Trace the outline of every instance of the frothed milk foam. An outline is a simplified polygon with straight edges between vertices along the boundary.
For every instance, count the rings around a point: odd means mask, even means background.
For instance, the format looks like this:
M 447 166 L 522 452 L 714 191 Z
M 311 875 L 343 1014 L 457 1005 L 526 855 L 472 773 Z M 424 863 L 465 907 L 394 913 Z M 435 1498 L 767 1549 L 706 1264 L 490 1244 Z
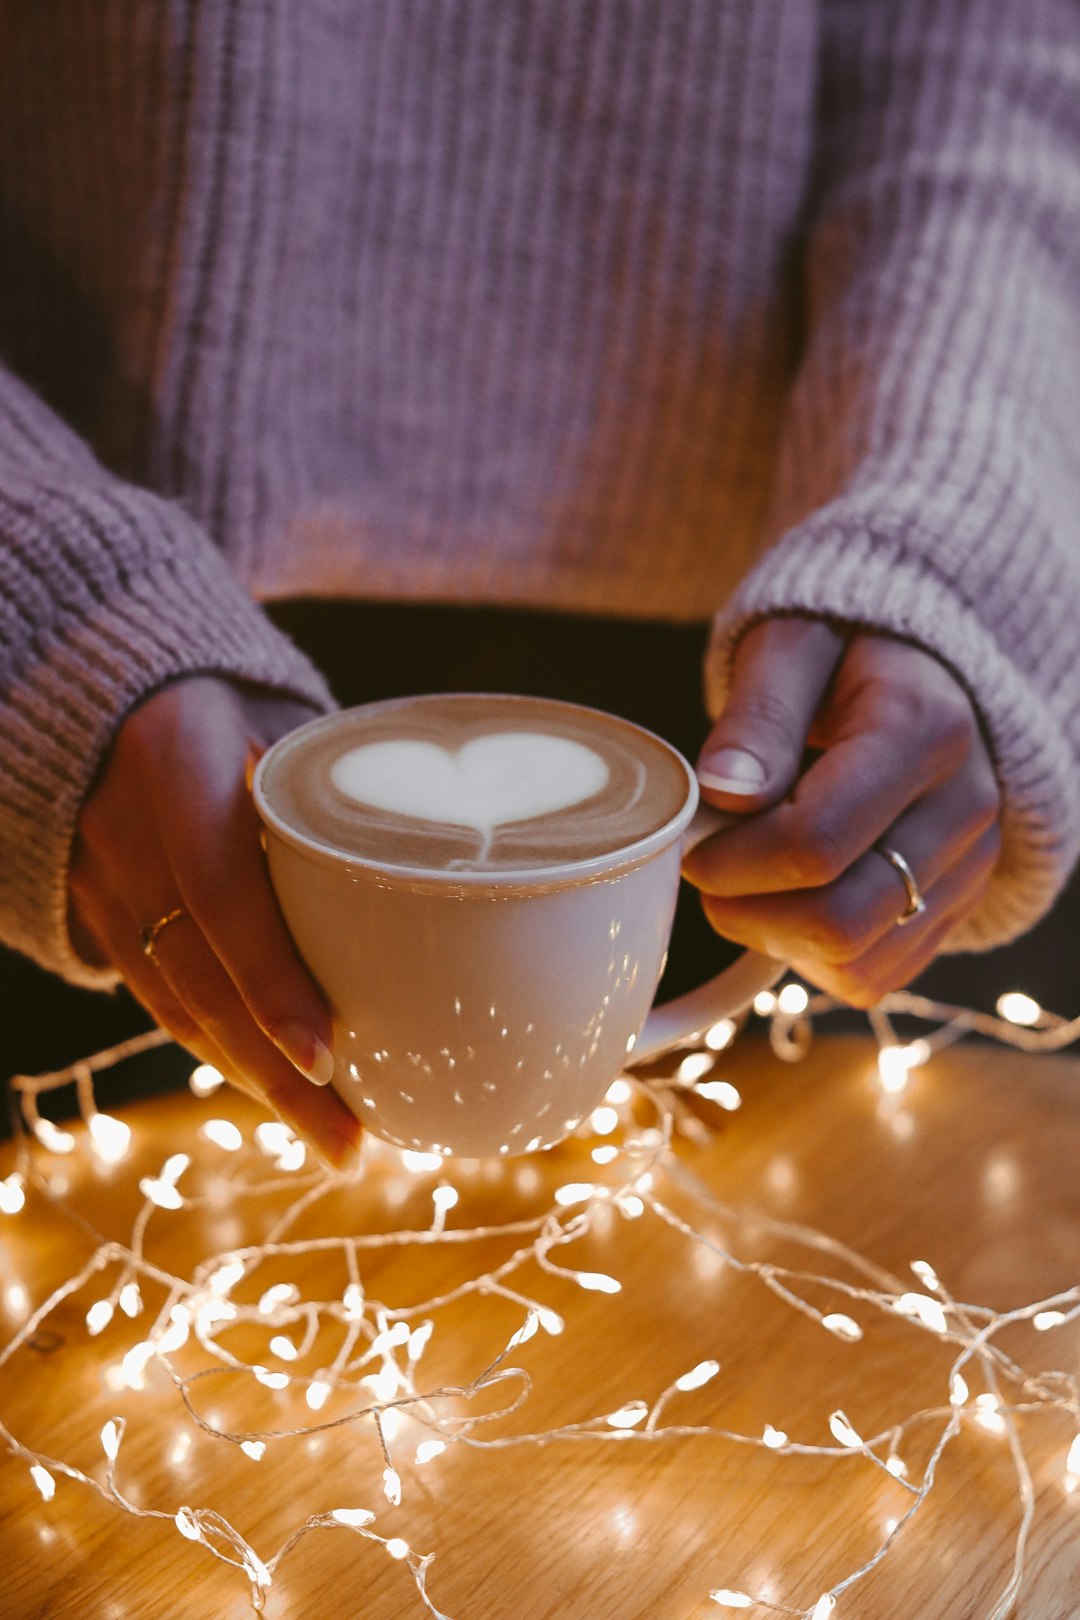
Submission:
M 425 872 L 538 870 L 604 856 L 646 838 L 678 814 L 687 796 L 686 774 L 680 760 L 651 735 L 602 713 L 551 701 L 495 695 L 461 694 L 407 698 L 323 718 L 278 745 L 262 784 L 270 809 L 301 835 L 346 856 Z

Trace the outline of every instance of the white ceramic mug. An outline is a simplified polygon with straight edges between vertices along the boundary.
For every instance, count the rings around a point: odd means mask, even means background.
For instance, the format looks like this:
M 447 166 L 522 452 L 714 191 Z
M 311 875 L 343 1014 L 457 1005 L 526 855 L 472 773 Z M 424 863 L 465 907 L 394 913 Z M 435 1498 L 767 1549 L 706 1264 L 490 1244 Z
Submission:
M 401 1147 L 468 1156 L 523 1154 L 552 1145 L 567 1136 L 600 1101 L 617 1073 L 691 1040 L 721 1018 L 736 1015 L 783 974 L 783 963 L 750 951 L 698 990 L 649 1010 L 664 966 L 684 853 L 728 819 L 698 801 L 696 774 L 675 748 L 661 743 L 685 774 L 685 796 L 678 812 L 653 834 L 602 856 L 532 872 L 416 871 L 333 851 L 289 826 L 268 803 L 262 786 L 274 749 L 259 763 L 252 788 L 264 827 L 271 880 L 293 941 L 333 1012 L 336 1092 L 370 1130 Z

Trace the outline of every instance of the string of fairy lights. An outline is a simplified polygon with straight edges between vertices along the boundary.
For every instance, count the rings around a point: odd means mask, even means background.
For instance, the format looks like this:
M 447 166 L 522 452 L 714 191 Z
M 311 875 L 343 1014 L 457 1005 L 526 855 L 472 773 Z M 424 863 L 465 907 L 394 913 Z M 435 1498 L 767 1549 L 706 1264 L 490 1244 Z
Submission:
M 561 1183 L 541 1211 L 482 1225 L 454 1224 L 460 1200 L 453 1162 L 368 1140 L 369 1155 L 395 1158 L 406 1173 L 430 1186 L 431 1219 L 422 1227 L 395 1226 L 390 1207 L 378 1232 L 339 1231 L 316 1217 L 343 1178 L 310 1162 L 303 1143 L 280 1121 L 265 1120 L 249 1135 L 213 1110 L 222 1077 L 204 1064 L 193 1070 L 189 1087 L 206 1108 L 189 1141 L 138 1182 L 139 1211 L 123 1240 L 101 1233 L 71 1199 L 59 1162 L 84 1152 L 117 1167 L 132 1153 L 132 1128 L 96 1105 L 95 1076 L 168 1039 L 156 1030 L 55 1073 L 17 1077 L 11 1082 L 17 1165 L 0 1183 L 0 1216 L 30 1218 L 39 1198 L 76 1225 L 90 1245 L 89 1259 L 33 1309 L 24 1283 L 9 1281 L 6 1304 L 25 1320 L 0 1352 L 0 1372 L 41 1335 L 55 1312 L 77 1300 L 90 1339 L 129 1320 L 132 1340 L 120 1357 L 102 1354 L 103 1388 L 128 1402 L 160 1368 L 175 1389 L 183 1425 L 236 1447 L 255 1463 L 286 1439 L 348 1427 L 373 1445 L 383 1504 L 399 1507 L 417 1475 L 457 1446 L 481 1453 L 552 1443 L 670 1445 L 702 1436 L 787 1457 L 859 1458 L 906 1493 L 906 1505 L 862 1564 L 800 1606 L 737 1584 L 702 1588 L 702 1602 L 719 1613 L 755 1609 L 810 1620 L 848 1613 L 848 1593 L 879 1566 L 934 1490 L 938 1462 L 965 1424 L 999 1437 L 1011 1460 L 1019 1511 L 1011 1568 L 987 1620 L 1006 1620 L 1021 1593 L 1037 1499 L 1018 1424 L 1025 1414 L 1052 1409 L 1067 1417 L 1073 1432 L 1060 1478 L 1063 1491 L 1080 1490 L 1080 1384 L 1066 1371 L 1031 1373 L 1002 1348 L 1002 1336 L 1019 1323 L 1046 1334 L 1080 1319 L 1080 1285 L 1004 1313 L 956 1300 L 928 1261 L 913 1259 L 909 1278 L 896 1277 L 829 1236 L 725 1206 L 689 1166 L 679 1139 L 709 1131 L 688 1093 L 729 1111 L 740 1107 L 739 1091 L 713 1069 L 739 1030 L 726 1019 L 671 1057 L 662 1078 L 619 1077 L 581 1131 L 588 1144 L 590 1179 Z M 613 1218 L 661 1222 L 669 1233 L 748 1279 L 840 1341 L 858 1345 L 874 1312 L 947 1346 L 952 1357 L 939 1404 L 920 1408 L 879 1434 L 861 1434 L 842 1409 L 828 1418 L 832 1445 L 807 1445 L 768 1423 L 756 1434 L 685 1420 L 687 1399 L 718 1376 L 718 1359 L 697 1360 L 659 1391 L 632 1390 L 610 1411 L 538 1429 L 527 1422 L 533 1379 L 516 1354 L 527 1341 L 561 1335 L 582 1292 L 620 1293 L 624 1282 L 607 1272 L 577 1269 L 565 1251 Z M 133 1499 L 124 1447 L 130 1417 L 110 1416 L 100 1429 L 101 1463 L 96 1473 L 34 1447 L 9 1429 L 0 1409 L 0 1441 L 27 1466 L 27 1484 L 49 1503 L 62 1482 L 88 1488 L 128 1515 L 163 1522 L 187 1542 L 238 1570 L 256 1611 L 263 1611 L 280 1567 L 301 1540 L 316 1531 L 345 1531 L 376 1545 L 412 1574 L 418 1607 L 441 1620 L 472 1620 L 440 1610 L 428 1588 L 433 1555 L 377 1528 L 382 1504 L 350 1501 L 308 1515 L 265 1557 L 216 1507 L 181 1502 L 148 1507 Z M 993 1016 L 899 992 L 868 1015 L 878 1046 L 877 1083 L 893 1096 L 944 1046 L 972 1032 L 1029 1052 L 1061 1050 L 1080 1039 L 1080 1020 L 1058 1018 L 1018 991 L 1001 996 Z M 161 1227 L 211 1203 L 219 1214 L 222 1194 L 190 1191 L 200 1156 L 236 1156 L 227 1191 L 231 1211 L 264 1203 L 276 1216 L 258 1241 L 229 1244 L 181 1276 L 155 1258 Z M 452 1244 L 460 1256 L 489 1256 L 493 1238 L 512 1245 L 496 1264 L 478 1263 L 447 1291 L 394 1309 L 369 1295 L 372 1262 L 390 1250 Z M 471 1336 L 439 1323 L 445 1308 L 494 1297 L 518 1308 L 521 1322 L 496 1354 L 452 1383 L 430 1380 L 425 1364 L 433 1342 L 465 1362 L 476 1354 Z M 271 1430 L 231 1430 L 200 1404 L 204 1380 L 226 1374 L 289 1395 L 291 1423 Z M 816 1023 L 839 1004 L 792 981 L 753 1004 L 777 1055 L 789 1061 L 806 1054 Z M 782 1265 L 738 1252 L 740 1217 L 828 1263 L 824 1272 Z M 332 1298 L 305 1294 L 305 1260 L 336 1256 L 348 1281 Z M 68 1130 L 40 1112 L 41 1096 L 73 1087 L 85 1130 Z M 246 1326 L 262 1334 L 268 1354 L 256 1362 L 235 1353 L 235 1328 Z M 907 1438 L 930 1425 L 935 1437 L 925 1461 L 914 1469 L 905 1456 Z M 563 1309 L 536 1297 L 523 1278 L 528 1267 L 550 1280 Z M 259 1270 L 272 1263 L 292 1276 L 253 1290 Z M 311 1368 L 312 1352 L 330 1334 L 338 1346 L 325 1365 Z M 349 1409 L 334 1417 L 323 1410 L 345 1396 Z M 63 1378 L 62 1354 L 41 1375 Z M 315 1235 L 296 1236 L 302 1218 L 318 1227 Z M 716 1237 L 718 1213 L 735 1240 Z M 185 1372 L 196 1345 L 204 1363 Z

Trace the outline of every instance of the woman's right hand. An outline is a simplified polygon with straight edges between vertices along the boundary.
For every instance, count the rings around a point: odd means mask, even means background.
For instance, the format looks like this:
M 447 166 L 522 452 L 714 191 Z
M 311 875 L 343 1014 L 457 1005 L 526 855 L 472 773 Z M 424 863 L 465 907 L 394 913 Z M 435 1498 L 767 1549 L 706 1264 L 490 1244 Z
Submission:
M 355 1160 L 361 1125 L 326 1085 L 332 1071 L 330 1014 L 294 949 L 272 891 L 249 787 L 252 764 L 272 742 L 314 715 L 310 707 L 270 691 L 211 676 L 192 676 L 172 683 L 143 702 L 123 722 L 78 821 L 70 879 L 70 923 L 74 948 L 95 965 L 112 965 L 163 1029 L 246 1092 L 262 1099 L 339 1169 Z M 174 912 L 180 914 L 160 928 L 147 955 L 142 930 Z

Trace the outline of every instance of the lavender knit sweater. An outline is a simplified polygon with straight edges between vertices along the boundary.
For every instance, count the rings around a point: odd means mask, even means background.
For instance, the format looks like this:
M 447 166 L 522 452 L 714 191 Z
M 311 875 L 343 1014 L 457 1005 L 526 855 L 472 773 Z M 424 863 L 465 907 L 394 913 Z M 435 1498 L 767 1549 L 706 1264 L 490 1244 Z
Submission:
M 490 601 L 691 620 L 718 614 L 708 673 L 712 705 L 720 704 L 733 640 L 757 616 L 792 609 L 885 628 L 933 650 L 964 680 L 983 716 L 1006 797 L 1005 854 L 986 902 L 950 943 L 986 947 L 1025 928 L 1050 904 L 1080 847 L 1080 8 L 1072 0 L 173 0 L 64 0 L 0 13 L 0 848 L 0 936 L 71 978 L 95 983 L 65 935 L 65 872 L 77 809 L 118 721 L 144 694 L 184 671 L 230 673 L 329 703 L 322 680 L 264 617 L 256 600 L 293 593 Z

